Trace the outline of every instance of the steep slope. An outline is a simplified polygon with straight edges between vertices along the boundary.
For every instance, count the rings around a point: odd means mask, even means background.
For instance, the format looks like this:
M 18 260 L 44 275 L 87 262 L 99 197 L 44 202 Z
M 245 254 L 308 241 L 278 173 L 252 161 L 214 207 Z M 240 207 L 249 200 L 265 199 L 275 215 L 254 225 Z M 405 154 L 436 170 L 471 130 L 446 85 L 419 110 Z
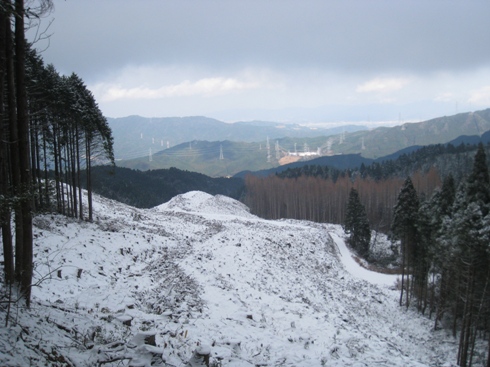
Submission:
M 211 365 L 227 366 L 439 366 L 454 360 L 455 341 L 442 331 L 431 331 L 432 322 L 414 312 L 398 307 L 394 279 L 383 278 L 385 282 L 369 282 L 352 264 L 346 268 L 341 260 L 347 257 L 341 227 L 292 220 L 266 221 L 251 215 L 246 207 L 230 198 L 189 191 L 154 209 L 139 210 L 97 196 L 95 205 L 96 217 L 94 223 L 79 222 L 52 215 L 35 217 L 36 285 L 33 289 L 35 307 L 25 311 L 17 304 L 13 305 L 9 328 L 0 328 L 0 366 L 35 365 L 57 365 L 63 361 L 69 366 L 118 365 L 165 366 L 202 365 L 193 355 L 194 351 L 209 355 Z M 154 336 L 155 346 L 146 345 L 143 339 L 151 340 Z M 0 316 L 5 319 L 5 308 L 0 304 Z

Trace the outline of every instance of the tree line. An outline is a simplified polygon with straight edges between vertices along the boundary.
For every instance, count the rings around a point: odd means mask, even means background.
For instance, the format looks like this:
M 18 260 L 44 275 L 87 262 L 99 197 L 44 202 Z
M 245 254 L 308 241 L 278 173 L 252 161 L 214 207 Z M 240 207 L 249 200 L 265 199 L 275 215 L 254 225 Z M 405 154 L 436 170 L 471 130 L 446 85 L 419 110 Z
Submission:
M 346 214 L 346 209 L 351 188 L 355 188 L 359 195 L 361 202 L 365 207 L 368 219 L 373 229 L 386 231 L 390 228 L 392 217 L 392 209 L 396 203 L 399 190 L 403 183 L 403 179 L 399 177 L 393 177 L 382 180 L 377 180 L 370 177 L 363 178 L 358 175 L 349 175 L 347 171 L 342 171 L 337 176 L 323 175 L 302 175 L 292 178 L 276 175 L 265 177 L 259 177 L 250 175 L 245 178 L 246 193 L 243 200 L 250 208 L 253 213 L 264 218 L 272 219 L 287 218 L 342 224 Z M 436 169 L 431 169 L 425 173 L 418 171 L 412 175 L 418 189 L 430 196 L 434 189 L 440 185 L 440 178 Z M 326 172 L 326 169 L 317 168 L 315 172 Z
M 391 229 L 394 236 L 401 243 L 402 265 L 402 274 L 399 304 L 408 307 L 413 302 L 419 311 L 434 318 L 434 328 L 444 327 L 452 329 L 453 336 L 459 338 L 457 360 L 459 366 L 483 365 L 485 357 L 478 354 L 477 342 L 488 340 L 488 349 L 485 365 L 490 367 L 490 180 L 484 147 L 480 145 L 475 156 L 472 170 L 468 177 L 457 185 L 451 174 L 445 178 L 441 188 L 436 189 L 430 197 L 420 196 L 409 177 L 404 183 L 395 206 Z
M 50 0 L 39 0 L 36 7 L 25 8 L 24 0 L 0 0 L 0 219 L 4 259 L 4 273 L 6 284 L 13 286 L 19 285 L 20 291 L 29 307 L 31 294 L 33 248 L 32 217 L 34 212 L 53 210 L 76 218 L 92 220 L 91 169 L 94 161 L 102 159 L 107 162 L 114 162 L 112 133 L 93 96 L 80 77 L 73 73 L 69 76 L 60 75 L 53 65 L 46 65 L 25 37 L 26 19 L 37 19 L 51 10 L 52 4 Z M 88 189 L 87 209 L 83 207 L 81 174 L 82 170 L 86 171 L 86 185 Z
M 168 201 L 178 195 L 189 191 L 198 190 L 214 195 L 224 195 L 238 200 L 244 189 L 243 179 L 237 178 L 226 178 L 222 177 L 214 178 L 195 172 L 186 171 L 175 168 L 144 171 L 134 170 L 127 168 L 103 165 L 93 167 L 91 176 L 92 180 L 92 188 L 94 192 L 102 196 L 139 208 L 151 208 Z M 82 171 L 82 188 L 84 185 L 85 171 Z

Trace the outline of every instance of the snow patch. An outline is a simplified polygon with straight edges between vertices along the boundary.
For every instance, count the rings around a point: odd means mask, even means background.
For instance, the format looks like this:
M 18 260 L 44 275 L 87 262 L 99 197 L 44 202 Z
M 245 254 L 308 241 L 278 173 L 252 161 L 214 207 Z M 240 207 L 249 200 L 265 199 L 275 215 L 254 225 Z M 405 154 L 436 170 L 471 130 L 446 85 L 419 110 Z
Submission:
M 154 208 L 158 211 L 181 211 L 185 212 L 218 215 L 230 215 L 244 217 L 255 217 L 250 212 L 249 208 L 240 202 L 231 198 L 221 195 L 211 196 L 213 195 L 198 191 L 192 191 L 179 195 L 173 198 L 168 202 Z

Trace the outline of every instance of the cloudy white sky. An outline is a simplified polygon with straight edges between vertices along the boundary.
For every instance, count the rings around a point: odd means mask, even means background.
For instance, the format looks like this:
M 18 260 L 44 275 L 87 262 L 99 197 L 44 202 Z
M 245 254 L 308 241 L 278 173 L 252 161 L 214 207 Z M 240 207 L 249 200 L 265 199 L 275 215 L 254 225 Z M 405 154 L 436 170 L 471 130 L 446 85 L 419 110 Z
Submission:
M 104 114 L 110 118 L 136 114 L 151 117 L 203 115 L 229 121 L 258 119 L 319 122 L 344 121 L 417 120 L 490 107 L 490 0 L 162 0 L 53 0 L 56 8 L 41 24 L 45 29 L 51 19 L 49 46 L 42 54 L 46 63 L 52 63 L 60 73 L 77 72 L 93 92 Z M 48 41 L 38 41 L 38 49 L 45 49 Z

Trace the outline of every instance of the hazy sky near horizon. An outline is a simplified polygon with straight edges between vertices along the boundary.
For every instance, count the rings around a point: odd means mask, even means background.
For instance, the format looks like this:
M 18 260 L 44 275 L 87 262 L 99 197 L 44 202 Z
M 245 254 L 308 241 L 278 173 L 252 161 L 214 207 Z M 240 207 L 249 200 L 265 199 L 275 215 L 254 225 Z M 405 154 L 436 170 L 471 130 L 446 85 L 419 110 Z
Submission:
M 51 38 L 35 43 L 46 63 L 52 63 L 61 74 L 76 72 L 93 92 L 103 113 L 110 118 L 137 114 L 149 117 L 204 115 L 230 121 L 247 119 L 333 121 L 344 111 L 356 111 L 370 119 L 399 118 L 400 114 L 425 118 L 490 107 L 490 1 L 485 0 L 164 0 L 53 0 L 55 8 L 40 24 L 41 31 L 53 20 L 47 32 Z

